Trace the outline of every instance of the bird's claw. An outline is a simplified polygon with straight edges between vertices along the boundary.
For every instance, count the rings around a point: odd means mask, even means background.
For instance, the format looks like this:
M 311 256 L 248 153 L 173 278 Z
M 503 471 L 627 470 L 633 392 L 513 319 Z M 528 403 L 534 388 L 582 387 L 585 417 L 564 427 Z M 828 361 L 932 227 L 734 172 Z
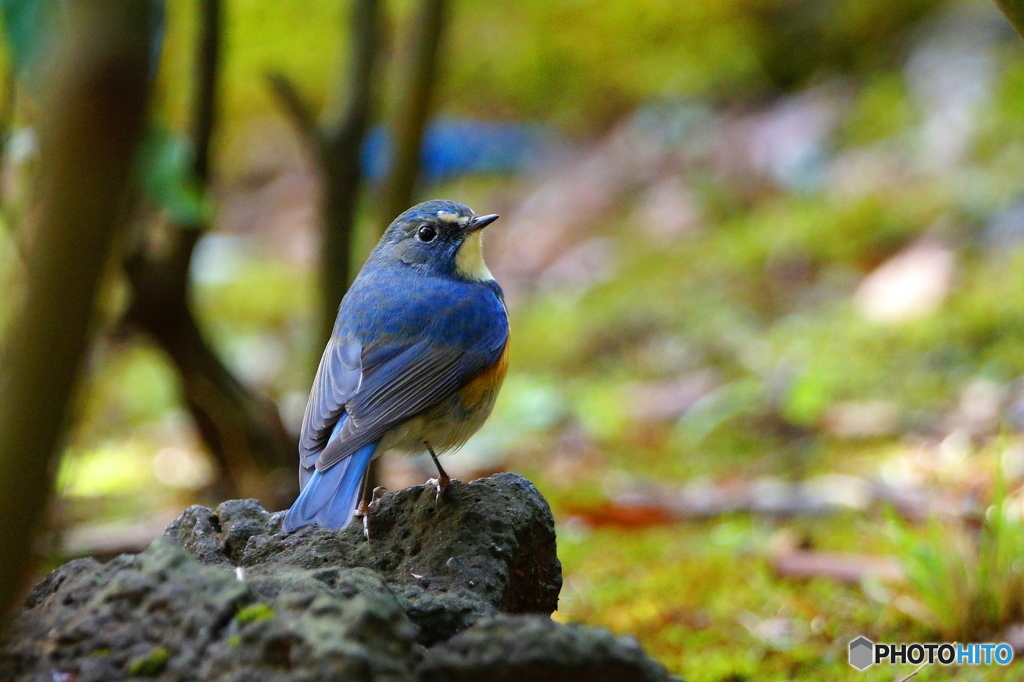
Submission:
M 461 483 L 458 479 L 450 477 L 446 475 L 442 475 L 436 478 L 431 478 L 426 481 L 426 485 L 430 486 L 436 489 L 435 503 L 435 507 L 439 504 L 445 492 L 450 485 L 454 483 Z
M 374 511 L 379 504 L 382 497 L 387 491 L 386 487 L 382 486 L 376 486 L 371 493 L 371 499 L 367 508 L 371 511 Z
M 369 503 L 367 504 L 365 499 L 360 501 L 360 503 L 356 510 L 354 515 L 362 519 L 364 537 L 369 541 L 370 539 L 370 518 L 371 514 L 378 506 L 381 498 L 387 490 L 384 486 L 378 486 L 373 489 Z
M 362 519 L 363 531 L 364 536 L 368 542 L 370 538 L 369 520 L 370 518 L 370 508 L 363 499 L 357 507 L 354 516 Z

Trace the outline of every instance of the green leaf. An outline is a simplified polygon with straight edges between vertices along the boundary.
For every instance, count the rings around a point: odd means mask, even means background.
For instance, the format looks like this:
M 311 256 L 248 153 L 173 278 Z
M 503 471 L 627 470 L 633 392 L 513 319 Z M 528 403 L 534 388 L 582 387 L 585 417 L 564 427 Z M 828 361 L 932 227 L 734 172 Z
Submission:
M 0 0 L 0 15 L 3 21 L 5 41 L 16 73 L 19 77 L 25 76 L 37 55 L 43 52 L 43 48 L 50 39 L 56 14 L 62 3 L 43 0 Z
M 165 128 L 153 127 L 147 134 L 140 161 L 141 183 L 147 199 L 167 212 L 172 222 L 181 227 L 200 229 L 205 226 L 208 215 L 207 203 L 204 190 L 191 171 L 193 156 L 191 146 L 186 139 Z

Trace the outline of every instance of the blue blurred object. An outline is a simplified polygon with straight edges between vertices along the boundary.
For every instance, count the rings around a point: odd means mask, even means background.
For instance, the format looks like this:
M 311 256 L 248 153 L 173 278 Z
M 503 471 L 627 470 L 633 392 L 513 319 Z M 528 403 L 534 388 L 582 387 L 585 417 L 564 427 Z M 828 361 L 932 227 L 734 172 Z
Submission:
M 438 182 L 464 175 L 481 174 L 507 174 L 519 172 L 533 164 L 544 146 L 548 134 L 540 126 L 531 124 L 490 122 L 458 118 L 441 118 L 432 121 L 425 132 L 421 154 L 421 177 L 431 182 Z M 385 177 L 390 167 L 392 152 L 390 137 L 383 126 L 377 126 L 368 134 L 361 151 L 363 170 L 371 181 L 378 181 Z

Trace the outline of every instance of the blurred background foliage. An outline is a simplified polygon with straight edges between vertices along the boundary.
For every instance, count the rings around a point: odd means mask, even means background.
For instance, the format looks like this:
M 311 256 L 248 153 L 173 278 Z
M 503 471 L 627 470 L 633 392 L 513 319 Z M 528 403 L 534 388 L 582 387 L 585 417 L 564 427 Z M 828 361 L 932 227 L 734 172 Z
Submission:
M 513 5 L 455 0 L 442 44 L 433 120 L 453 127 L 446 172 L 420 183 L 418 198 L 450 197 L 503 217 L 489 232 L 488 261 L 509 295 L 513 365 L 491 422 L 446 466 L 462 479 L 510 468 L 534 479 L 555 510 L 566 580 L 558 616 L 635 634 L 666 666 L 690 680 L 833 679 L 847 675 L 846 642 L 860 634 L 881 641 L 1006 640 L 1024 651 L 1021 525 L 1024 452 L 1024 58 L 1019 38 L 988 0 L 724 0 L 702 3 L 527 0 Z M 343 108 L 328 95 L 345 68 L 347 3 L 235 0 L 225 5 L 211 191 L 189 184 L 187 142 L 198 4 L 184 0 L 167 4 L 153 118 L 163 140 L 147 158 L 147 186 L 157 188 L 156 222 L 208 216 L 214 228 L 199 240 L 189 269 L 200 326 L 228 367 L 252 392 L 272 399 L 291 434 L 297 429 L 320 347 L 316 329 L 317 177 L 266 85 L 267 71 L 285 73 L 317 111 Z M 108 325 L 90 360 L 88 382 L 60 474 L 54 557 L 106 551 L 152 536 L 187 503 L 217 501 L 219 472 L 190 419 L 175 372 L 158 348 L 115 327 L 128 298 L 123 277 L 114 273 L 103 305 Z M 21 280 L 17 216 L 27 211 L 34 156 L 32 94 L 21 94 L 3 156 L 4 238 L 0 239 L 0 323 L 6 327 Z M 387 2 L 381 83 L 390 79 L 415 3 Z M 391 489 L 423 482 L 429 461 L 387 461 L 383 480 Z M 924 669 L 919 679 L 1017 679 L 1017 669 Z M 372 183 L 358 215 L 368 234 L 381 227 L 371 204 L 379 186 Z M 385 120 L 387 92 L 380 95 L 373 122 Z M 361 263 L 370 245 L 365 236 L 352 258 Z M 269 475 L 293 484 L 291 468 Z

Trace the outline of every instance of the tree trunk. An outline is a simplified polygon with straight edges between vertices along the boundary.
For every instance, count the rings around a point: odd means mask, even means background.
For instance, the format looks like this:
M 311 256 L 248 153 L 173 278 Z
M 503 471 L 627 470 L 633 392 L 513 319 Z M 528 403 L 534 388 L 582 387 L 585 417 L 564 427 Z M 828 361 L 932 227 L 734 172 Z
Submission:
M 41 208 L 29 253 L 26 299 L 6 338 L 0 370 L 0 562 L 0 614 L 13 608 L 26 576 L 33 540 L 52 496 L 54 476 L 77 380 L 91 339 L 96 297 L 118 231 L 124 222 L 126 194 L 145 115 L 150 64 L 151 3 L 126 0 L 68 4 L 68 20 L 42 90 L 40 134 L 41 166 L 37 195 Z

